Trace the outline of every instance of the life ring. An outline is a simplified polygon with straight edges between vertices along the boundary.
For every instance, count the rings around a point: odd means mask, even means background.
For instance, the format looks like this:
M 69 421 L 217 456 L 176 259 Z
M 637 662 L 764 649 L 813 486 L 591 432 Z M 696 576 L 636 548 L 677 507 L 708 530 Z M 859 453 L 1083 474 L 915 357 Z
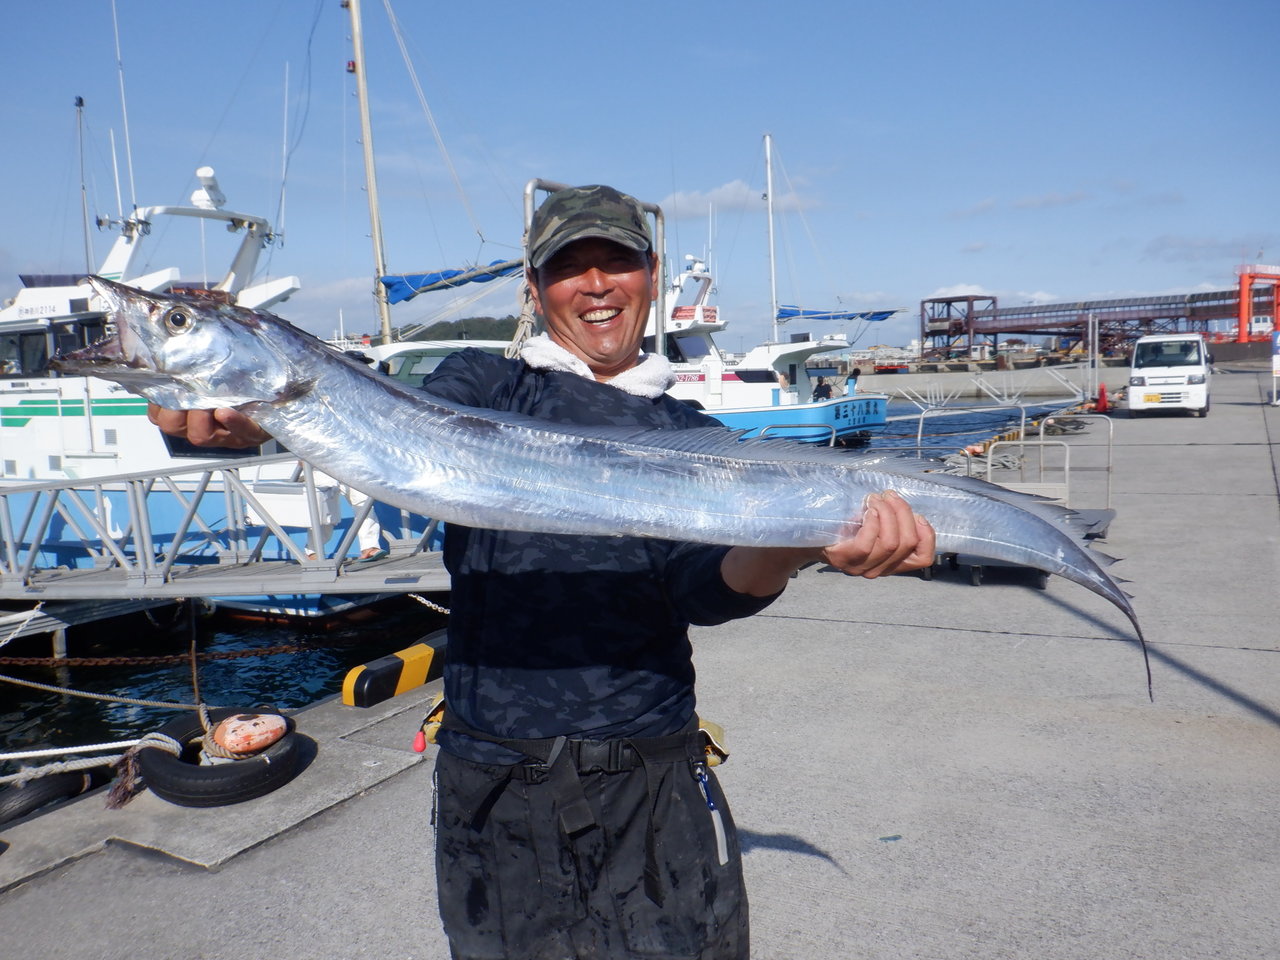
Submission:
M 41 776 L 21 786 L 12 785 L 0 791 L 0 824 L 15 820 L 51 803 L 77 796 L 106 782 L 108 778 L 106 767 L 76 772 L 66 772 Z
M 183 747 L 179 757 L 158 746 L 144 746 L 137 754 L 138 768 L 148 788 L 159 797 L 177 805 L 193 807 L 208 807 L 232 804 L 263 796 L 288 782 L 297 773 L 300 757 L 300 739 L 291 720 L 283 737 L 256 755 L 224 763 L 200 766 L 197 740 L 205 734 L 199 716 L 195 712 L 178 717 L 162 726 L 158 732 L 175 740 Z M 211 722 L 215 725 L 228 716 L 251 711 L 222 709 L 210 711 Z

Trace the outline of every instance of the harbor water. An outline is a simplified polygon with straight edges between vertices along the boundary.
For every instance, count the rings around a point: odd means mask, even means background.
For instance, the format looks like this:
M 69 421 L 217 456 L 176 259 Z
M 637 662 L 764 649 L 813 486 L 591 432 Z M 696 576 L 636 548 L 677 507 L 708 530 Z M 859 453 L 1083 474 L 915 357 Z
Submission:
M 80 692 L 127 699 L 192 704 L 197 683 L 201 700 L 210 705 L 233 707 L 269 706 L 285 711 L 303 707 L 340 691 L 348 669 L 404 648 L 443 625 L 443 616 L 405 596 L 361 611 L 359 618 L 330 627 L 232 620 L 217 615 L 192 618 L 186 604 L 74 628 L 68 633 L 69 666 L 32 665 L 7 662 L 30 658 L 47 659 L 50 651 L 47 639 L 28 638 L 0 649 L 0 674 L 67 690 L 63 693 L 0 681 L 0 753 L 134 739 L 156 729 L 179 713 L 173 708 L 108 701 L 78 696 Z M 0 775 L 18 772 L 20 761 L 0 762 Z M 193 631 L 198 664 L 194 679 L 190 659 Z M 29 760 L 20 762 L 32 766 L 50 761 Z

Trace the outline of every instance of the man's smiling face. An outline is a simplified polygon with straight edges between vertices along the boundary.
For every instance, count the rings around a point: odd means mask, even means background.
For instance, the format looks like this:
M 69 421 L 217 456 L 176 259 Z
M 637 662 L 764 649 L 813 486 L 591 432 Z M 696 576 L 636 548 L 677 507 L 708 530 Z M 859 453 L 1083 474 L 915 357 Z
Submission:
M 586 362 L 598 380 L 607 380 L 636 364 L 652 300 L 657 296 L 658 268 L 654 254 L 637 251 L 608 239 L 592 237 L 574 241 L 557 252 L 532 274 L 530 286 L 534 302 L 545 321 L 549 338 Z

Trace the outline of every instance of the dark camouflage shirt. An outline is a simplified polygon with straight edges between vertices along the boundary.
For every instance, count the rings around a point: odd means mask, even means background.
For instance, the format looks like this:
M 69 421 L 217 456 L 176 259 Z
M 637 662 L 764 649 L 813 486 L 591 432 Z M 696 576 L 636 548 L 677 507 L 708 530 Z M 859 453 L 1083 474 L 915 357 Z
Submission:
M 567 735 L 596 739 L 659 736 L 677 732 L 693 716 L 695 700 L 688 624 L 711 625 L 756 613 L 774 600 L 735 593 L 724 584 L 718 568 L 727 548 L 630 537 L 606 537 L 509 532 L 448 525 L 443 556 L 453 580 L 444 684 L 448 708 L 471 728 L 501 737 L 534 738 Z M 665 395 L 650 401 L 568 372 L 534 370 L 523 363 L 469 349 L 448 357 L 427 380 L 423 389 L 447 400 L 478 407 L 515 411 L 557 422 L 684 429 L 715 424 L 708 416 Z M 502 748 L 444 730 L 439 743 L 451 752 L 479 762 L 513 762 L 520 758 Z

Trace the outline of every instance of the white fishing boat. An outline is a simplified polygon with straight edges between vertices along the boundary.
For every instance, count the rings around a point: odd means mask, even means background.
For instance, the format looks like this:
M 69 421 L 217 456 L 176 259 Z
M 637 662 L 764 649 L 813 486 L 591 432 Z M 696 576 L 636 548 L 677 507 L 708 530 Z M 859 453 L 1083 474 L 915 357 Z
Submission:
M 858 394 L 851 386 L 849 394 L 812 400 L 815 383 L 807 362 L 816 355 L 847 349 L 850 342 L 840 333 L 814 340 L 808 333 L 795 335 L 789 341 L 774 340 L 760 344 L 740 356 L 723 351 L 712 336 L 727 327 L 717 306 L 707 303 L 713 280 L 704 261 L 690 257 L 687 266 L 671 283 L 664 346 L 677 378 L 670 395 L 694 404 L 732 428 L 814 442 L 842 442 L 858 436 L 863 430 L 885 423 L 887 397 L 879 394 Z
M 241 452 L 195 447 L 159 433 L 146 417 L 146 401 L 103 379 L 59 375 L 48 369 L 48 358 L 98 339 L 104 331 L 104 315 L 93 307 L 87 286 L 80 285 L 83 274 L 21 275 L 22 288 L 0 308 L 0 481 L 62 480 L 99 477 L 233 456 Z M 261 251 L 275 239 L 271 226 L 264 218 L 228 210 L 211 167 L 196 171 L 201 183 L 188 205 L 142 206 L 112 225 L 120 232 L 96 273 L 149 292 L 183 291 L 254 309 L 270 309 L 300 289 L 297 277 L 289 276 L 252 284 Z M 179 266 L 150 269 L 152 238 L 169 234 L 173 223 L 179 231 L 183 222 L 242 235 L 226 274 L 216 282 L 183 280 Z
M 816 311 L 778 304 L 774 244 L 772 137 L 764 135 L 772 337 L 739 356 L 723 350 L 712 337 L 727 326 L 717 307 L 707 302 L 713 285 L 705 260 L 688 256 L 686 269 L 673 277 L 666 300 L 664 344 L 679 381 L 670 391 L 676 397 L 694 403 L 730 427 L 746 430 L 750 436 L 765 434 L 810 442 L 847 443 L 863 437 L 867 429 L 885 424 L 888 397 L 884 395 L 859 393 L 851 379 L 844 391 L 832 390 L 830 396 L 815 395 L 816 382 L 809 361 L 815 356 L 847 349 L 852 345 L 842 332 L 814 338 L 807 332 L 780 337 L 780 325 L 793 321 L 859 323 L 882 322 L 898 311 Z
M 82 481 L 97 500 L 105 534 L 122 536 L 122 518 L 130 515 L 124 487 L 111 478 L 158 471 L 175 472 L 200 464 L 279 451 L 274 442 L 248 450 L 200 447 L 161 433 L 146 417 L 147 402 L 113 383 L 92 377 L 62 375 L 48 368 L 49 358 L 99 339 L 107 322 L 78 274 L 22 275 L 22 289 L 0 309 L 0 487 L 44 481 Z M 112 225 L 120 231 L 96 273 L 148 292 L 181 292 L 257 310 L 273 309 L 301 287 L 294 275 L 253 283 L 261 252 L 276 239 L 269 221 L 229 209 L 211 167 L 196 171 L 201 184 L 187 205 L 144 205 Z M 318 473 L 313 484 L 320 506 L 318 525 L 312 525 L 311 495 L 296 462 L 254 468 L 243 478 L 263 510 L 318 561 L 333 557 L 364 498 Z M 153 241 L 164 236 L 172 248 L 183 225 L 239 234 L 227 272 L 215 281 L 185 279 L 181 267 L 148 268 L 157 254 Z M 213 606 L 266 618 L 314 618 L 346 613 L 377 598 L 307 594 L 221 598 Z M 370 509 L 388 546 L 417 542 L 429 522 L 377 504 Z M 184 524 L 181 507 L 173 499 L 157 497 L 149 506 L 156 537 L 163 542 Z M 442 355 L 458 347 L 433 343 L 382 349 L 379 360 L 398 352 L 406 356 Z M 258 510 L 245 511 L 249 528 L 266 524 Z M 195 482 L 178 478 L 176 486 Z

